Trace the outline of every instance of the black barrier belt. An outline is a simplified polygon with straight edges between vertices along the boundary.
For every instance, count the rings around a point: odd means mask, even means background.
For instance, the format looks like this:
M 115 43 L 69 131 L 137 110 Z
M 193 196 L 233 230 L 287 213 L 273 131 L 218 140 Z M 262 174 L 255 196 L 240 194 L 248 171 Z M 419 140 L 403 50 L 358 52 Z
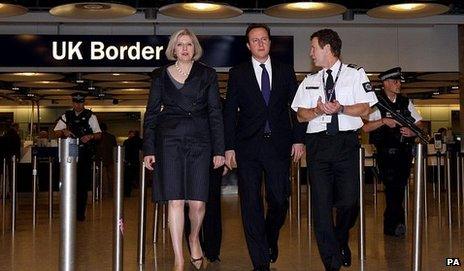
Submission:
M 407 127 L 413 131 L 417 136 L 424 144 L 428 144 L 429 140 L 428 139 L 428 135 L 427 135 L 416 125 L 410 120 L 406 118 L 402 115 L 394 111 L 388 104 L 385 100 L 385 98 L 377 94 L 379 101 L 376 105 L 379 106 L 390 113 L 392 117 L 402 125 Z

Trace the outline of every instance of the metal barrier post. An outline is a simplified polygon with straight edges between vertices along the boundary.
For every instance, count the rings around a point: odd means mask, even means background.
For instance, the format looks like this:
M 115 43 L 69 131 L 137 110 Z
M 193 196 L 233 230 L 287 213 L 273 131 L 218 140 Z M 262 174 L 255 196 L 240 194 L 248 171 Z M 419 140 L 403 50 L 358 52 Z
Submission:
M 155 244 L 157 243 L 158 231 L 158 220 L 159 208 L 159 204 L 155 202 L 154 207 L 153 225 L 153 243 Z
M 451 198 L 452 200 L 451 189 L 451 161 L 450 163 L 451 158 L 451 154 L 449 150 L 448 149 L 446 156 L 446 171 L 447 191 L 447 197 L 448 217 L 448 225 L 451 229 L 452 223 L 452 208 L 451 203 L 452 205 Z
M 49 205 L 49 219 L 51 220 L 53 216 L 53 177 L 53 160 L 50 156 L 49 158 L 49 192 L 48 190 L 49 198 L 48 197 Z
M 14 234 L 16 226 L 16 200 L 16 191 L 17 187 L 16 176 L 16 155 L 13 155 L 11 159 L 12 161 L 12 175 L 11 173 L 12 179 L 12 192 L 11 221 L 11 229 L 13 234 Z
M 297 181 L 297 216 L 298 232 L 300 232 L 301 224 L 301 184 L 300 167 L 300 163 L 298 160 L 297 167 L 296 177 Z
M 96 164 L 94 159 L 92 162 L 92 205 L 94 205 L 96 200 Z
M 421 265 L 422 255 L 421 251 L 422 247 L 422 213 L 422 198 L 423 194 L 422 190 L 423 186 L 423 164 L 423 144 L 416 144 L 416 153 L 415 178 L 414 213 L 413 244 L 412 248 L 413 250 L 411 254 L 412 256 L 412 271 L 421 271 Z
M 100 160 L 99 173 L 99 201 L 102 202 L 103 196 L 103 162 L 104 161 Z
M 460 154 L 459 151 L 456 155 L 456 174 L 457 200 L 458 226 L 459 228 L 461 224 L 461 211 L 460 213 L 461 207 L 461 193 L 460 189 L 461 185 L 461 178 L 460 165 L 461 167 L 460 160 Z
M 123 269 L 123 244 L 124 224 L 123 201 L 123 190 L 124 150 L 124 146 L 117 146 L 115 154 L 115 179 L 114 200 L 114 204 L 113 227 L 114 227 L 113 234 L 113 270 L 119 271 Z
M 440 229 L 442 225 L 442 217 L 441 198 L 441 155 L 440 151 L 437 151 L 436 158 L 437 156 L 437 189 L 438 207 L 438 222 Z
M 147 215 L 146 206 L 147 202 L 146 193 L 145 165 L 144 161 L 141 166 L 140 190 L 139 209 L 139 216 L 138 239 L 138 249 L 137 253 L 138 257 L 138 264 L 140 265 L 144 264 L 145 260 L 145 249 L 146 215 Z
M 3 158 L 3 166 L 2 185 L 2 230 L 4 233 L 5 225 L 5 220 L 6 202 L 6 158 Z
M 61 184 L 60 213 L 61 226 L 60 243 L 60 271 L 71 271 L 75 270 L 75 252 L 76 230 L 76 189 L 78 146 L 78 139 L 67 138 L 65 139 L 60 139 L 59 146 L 59 155 Z
M 424 155 L 423 169 L 424 195 L 424 211 L 425 227 L 429 226 L 428 225 L 428 212 L 427 193 L 427 155 Z
M 461 192 L 463 200 L 462 209 L 463 222 L 464 220 L 464 180 L 462 180 L 461 183 Z M 461 153 L 461 158 L 460 156 L 461 164 L 461 178 L 464 178 L 464 153 Z
M 33 197 L 32 210 L 32 220 L 34 230 L 36 226 L 37 202 L 37 156 L 33 156 L 33 168 L 32 173 L 33 177 L 32 188 Z
M 364 188 L 364 160 L 365 152 L 364 148 L 361 147 L 359 150 L 359 169 L 358 167 L 359 173 L 359 228 L 359 256 L 361 261 L 364 261 L 366 259 L 365 250 L 365 225 L 364 202 L 364 194 L 363 196 Z

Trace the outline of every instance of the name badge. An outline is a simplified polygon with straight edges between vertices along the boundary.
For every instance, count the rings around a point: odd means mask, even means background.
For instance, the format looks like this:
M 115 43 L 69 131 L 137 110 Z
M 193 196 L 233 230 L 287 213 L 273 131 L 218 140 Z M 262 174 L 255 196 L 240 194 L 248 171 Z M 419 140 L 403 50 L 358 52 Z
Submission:
M 332 115 L 324 115 L 320 116 L 320 122 L 325 123 L 331 123 Z

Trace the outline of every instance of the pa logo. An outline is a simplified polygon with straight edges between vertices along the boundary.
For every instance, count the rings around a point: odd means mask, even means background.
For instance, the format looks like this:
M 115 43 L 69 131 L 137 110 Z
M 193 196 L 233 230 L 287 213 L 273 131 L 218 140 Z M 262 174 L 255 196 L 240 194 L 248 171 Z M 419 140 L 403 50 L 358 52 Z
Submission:
M 461 266 L 461 262 L 459 258 L 446 258 L 446 266 Z

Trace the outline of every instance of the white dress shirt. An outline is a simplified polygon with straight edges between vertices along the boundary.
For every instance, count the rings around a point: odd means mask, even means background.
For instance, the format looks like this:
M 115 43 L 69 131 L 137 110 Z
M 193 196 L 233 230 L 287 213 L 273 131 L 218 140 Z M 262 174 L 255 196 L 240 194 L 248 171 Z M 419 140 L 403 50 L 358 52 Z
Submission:
M 89 125 L 94 133 L 101 133 L 101 129 L 98 122 L 97 118 L 95 114 L 92 114 L 89 120 Z M 54 129 L 54 131 L 63 130 L 67 128 L 67 126 L 65 122 L 66 121 L 66 117 L 64 113 L 58 121 Z
M 408 109 L 411 113 L 411 117 L 415 119 L 414 123 L 416 123 L 423 119 L 411 101 L 412 100 L 409 100 Z M 368 119 L 369 121 L 373 121 L 380 120 L 381 118 L 381 114 L 379 109 L 378 108 L 374 108 L 376 109 L 370 114 L 369 115 Z M 395 101 L 391 101 L 394 103 L 396 100 L 395 98 Z
M 261 86 L 261 78 L 263 69 L 260 65 L 262 64 L 253 57 L 252 58 L 252 63 L 255 74 L 260 90 L 262 89 Z M 268 56 L 267 60 L 263 63 L 269 75 L 270 83 L 270 87 L 272 91 L 272 71 L 271 60 L 269 56 Z
M 331 68 L 335 84 L 335 93 L 336 99 L 341 105 L 346 106 L 362 103 L 367 103 L 371 106 L 378 102 L 377 98 L 373 91 L 364 69 L 351 65 L 342 64 L 339 59 Z M 326 102 L 326 97 L 323 79 L 327 80 L 327 76 L 326 69 L 323 69 L 318 72 L 307 75 L 300 85 L 291 106 L 295 112 L 300 108 L 305 108 L 309 109 L 317 107 L 317 102 L 320 96 L 322 102 Z M 339 127 L 339 131 L 345 131 L 356 130 L 364 126 L 361 117 L 355 117 L 339 113 L 338 117 Z M 320 115 L 308 122 L 307 133 L 316 133 L 327 130 L 327 124 L 323 122 Z M 337 77 L 340 66 L 341 65 L 340 75 Z

